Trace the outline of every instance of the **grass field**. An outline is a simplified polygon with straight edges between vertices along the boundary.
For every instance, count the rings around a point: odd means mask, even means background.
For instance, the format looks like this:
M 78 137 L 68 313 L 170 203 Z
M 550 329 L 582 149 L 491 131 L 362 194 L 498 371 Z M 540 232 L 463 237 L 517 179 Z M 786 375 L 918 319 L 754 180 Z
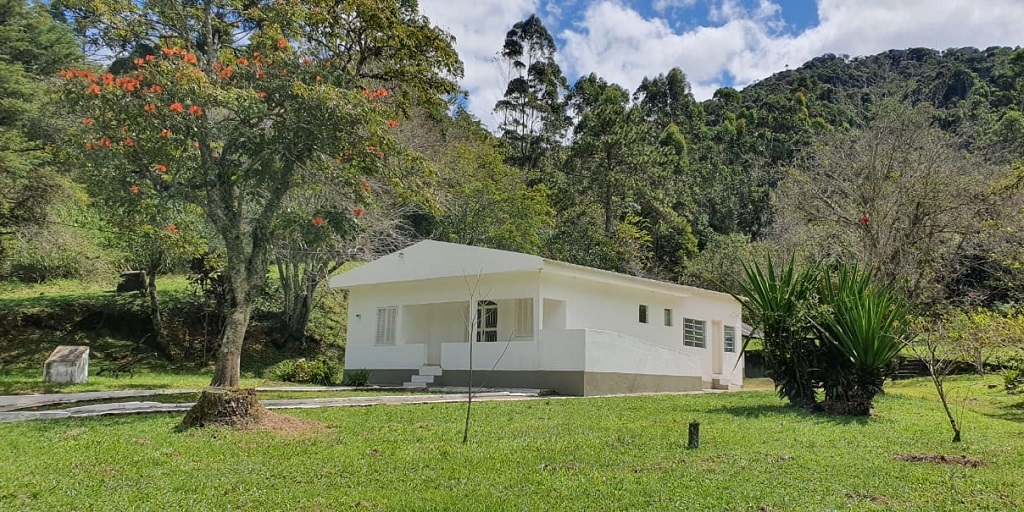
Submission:
M 788 408 L 769 391 L 706 395 L 550 399 L 475 404 L 471 443 L 460 445 L 463 404 L 392 406 L 292 411 L 287 414 L 325 423 L 326 429 L 286 436 L 263 431 L 241 432 L 215 429 L 177 433 L 172 430 L 181 416 L 157 415 L 0 424 L 0 509 L 5 510 L 847 510 L 1018 510 L 1024 507 L 1024 486 L 1020 486 L 1024 455 L 1024 424 L 999 415 L 1000 410 L 1023 408 L 1022 402 L 993 403 L 983 394 L 964 409 L 965 442 L 954 445 L 938 403 L 927 397 L 927 381 L 899 382 L 877 401 L 876 415 L 869 419 L 820 417 Z M 981 466 L 896 460 L 902 455 L 967 456 Z M 701 420 L 701 448 L 686 450 L 687 422 Z

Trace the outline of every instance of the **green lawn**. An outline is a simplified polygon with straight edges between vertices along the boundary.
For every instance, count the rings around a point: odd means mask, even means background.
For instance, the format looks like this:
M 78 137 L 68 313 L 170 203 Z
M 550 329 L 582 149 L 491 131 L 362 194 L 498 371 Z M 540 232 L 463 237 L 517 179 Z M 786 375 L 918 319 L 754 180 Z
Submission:
M 491 402 L 474 404 L 474 427 L 469 445 L 460 445 L 463 404 L 387 406 L 289 411 L 290 415 L 325 422 L 325 432 L 288 437 L 265 432 L 201 431 L 173 432 L 180 415 L 156 415 L 0 424 L 0 510 L 674 510 L 1016 510 L 1023 509 L 1024 425 L 969 405 L 964 414 L 965 442 L 955 446 L 936 401 L 911 395 L 926 393 L 927 381 L 902 382 L 877 401 L 876 415 L 869 419 L 827 418 L 789 409 L 769 391 L 721 394 Z M 965 455 L 983 461 L 982 467 L 893 460 L 899 454 Z M 687 423 L 693 418 L 702 421 L 702 448 L 685 450 Z M 1022 406 L 1019 400 L 993 408 Z

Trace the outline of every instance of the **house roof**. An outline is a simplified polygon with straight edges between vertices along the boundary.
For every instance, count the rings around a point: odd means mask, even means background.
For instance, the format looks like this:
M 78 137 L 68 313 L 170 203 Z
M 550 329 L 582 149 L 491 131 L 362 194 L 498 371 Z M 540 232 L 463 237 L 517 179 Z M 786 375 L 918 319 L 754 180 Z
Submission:
M 672 283 L 622 274 L 558 261 L 521 253 L 429 240 L 425 240 L 331 278 L 329 284 L 336 288 L 349 288 L 381 284 L 444 278 L 519 272 L 547 272 L 642 289 L 653 290 L 678 296 L 709 295 L 721 298 L 732 298 L 728 294 Z

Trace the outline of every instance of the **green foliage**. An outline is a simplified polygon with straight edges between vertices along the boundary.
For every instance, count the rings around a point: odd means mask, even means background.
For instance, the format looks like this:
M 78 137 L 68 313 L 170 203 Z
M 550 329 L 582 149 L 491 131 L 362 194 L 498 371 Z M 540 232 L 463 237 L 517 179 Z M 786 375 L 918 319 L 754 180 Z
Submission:
M 826 398 L 823 405 L 828 411 L 859 415 L 869 415 L 874 396 L 881 392 L 886 370 L 908 341 L 908 306 L 892 286 L 873 285 L 871 272 L 843 265 L 836 272 L 826 272 L 821 282 L 820 299 L 827 308 L 812 320 L 818 335 L 828 346 L 825 367 L 822 371 Z
M 747 322 L 762 331 L 766 373 L 775 383 L 777 392 L 796 406 L 811 407 L 816 403 L 816 387 L 820 377 L 822 350 L 815 340 L 811 320 L 816 307 L 816 294 L 822 274 L 816 266 L 798 269 L 793 258 L 777 269 L 773 260 L 769 255 L 763 268 L 760 264 L 743 262 L 744 278 L 737 284 L 739 299 L 744 305 L 744 316 Z
M 370 371 L 366 369 L 353 369 L 347 371 L 345 374 L 343 384 L 349 386 L 363 387 L 369 384 L 372 376 Z
M 503 115 L 499 128 L 502 139 L 509 148 L 509 164 L 517 168 L 531 173 L 531 182 L 536 179 L 535 173 L 540 169 L 558 148 L 569 124 L 562 95 L 569 85 L 554 57 L 556 49 L 554 39 L 536 14 L 514 24 L 507 34 L 500 54 L 502 62 L 506 64 L 509 79 L 503 98 L 496 103 L 494 111 Z
M 223 275 L 231 298 L 214 380 L 217 385 L 234 386 L 238 378 L 238 359 L 256 296 L 265 284 L 272 248 L 279 232 L 273 226 L 292 198 L 340 187 L 355 191 L 338 198 L 358 197 L 366 188 L 359 178 L 383 177 L 399 152 L 391 131 L 395 119 L 412 104 L 441 106 L 441 97 L 457 92 L 455 80 L 462 70 L 449 35 L 418 13 L 415 2 L 364 0 L 340 3 L 328 1 L 240 5 L 230 1 L 209 2 L 202 8 L 182 10 L 175 4 L 156 3 L 93 2 L 69 0 L 59 5 L 90 42 L 109 52 L 131 52 L 132 62 L 122 61 L 113 74 L 96 75 L 84 69 L 66 72 L 65 102 L 83 118 L 84 127 L 75 148 L 84 148 L 85 172 L 109 184 L 104 189 L 123 202 L 137 201 L 136 211 L 147 210 L 141 203 L 152 198 L 161 206 L 148 211 L 180 215 L 191 208 L 201 210 L 223 244 L 227 260 Z M 330 210 L 346 216 L 360 217 L 363 207 L 340 204 Z M 293 222 L 322 227 L 331 222 L 325 214 Z M 167 223 L 167 232 L 182 233 L 177 223 Z
M 304 383 L 325 386 L 333 386 L 339 382 L 341 375 L 341 365 L 322 357 L 310 360 L 303 359 L 291 360 L 285 360 L 267 369 L 264 373 L 267 377 L 283 382 Z
M 46 93 L 47 81 L 60 67 L 81 60 L 81 55 L 70 30 L 53 19 L 43 4 L 30 3 L 23 0 L 0 0 L 0 265 L 4 258 L 17 252 L 8 247 L 11 237 L 24 236 L 22 229 L 38 226 L 51 217 L 48 209 L 61 191 L 60 180 L 49 166 L 50 158 L 45 150 L 46 144 L 54 140 L 56 132 L 63 128 L 59 117 L 51 115 Z
M 1018 359 L 1006 363 L 1007 365 L 1000 373 L 1002 377 L 1007 394 L 1014 395 L 1024 392 L 1024 360 Z

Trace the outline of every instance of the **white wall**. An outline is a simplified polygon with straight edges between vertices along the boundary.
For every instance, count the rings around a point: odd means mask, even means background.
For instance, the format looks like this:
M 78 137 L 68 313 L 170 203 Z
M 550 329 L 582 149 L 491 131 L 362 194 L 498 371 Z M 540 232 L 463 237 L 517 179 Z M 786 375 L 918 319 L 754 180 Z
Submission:
M 424 364 L 427 346 L 423 344 L 417 344 L 386 346 L 378 346 L 362 344 L 356 344 L 346 346 L 346 355 L 345 366 L 346 370 L 367 369 L 411 369 L 418 368 Z
M 376 332 L 376 315 L 378 307 L 399 306 L 398 331 L 396 335 L 396 343 L 435 341 L 431 339 L 424 339 L 423 330 L 428 330 L 440 337 L 448 337 L 437 341 L 460 341 L 465 339 L 464 331 L 470 296 L 474 295 L 476 300 L 492 300 L 501 303 L 507 299 L 534 298 L 538 292 L 538 272 L 516 274 L 503 274 L 483 276 L 477 282 L 477 276 L 437 279 L 355 287 L 349 290 L 348 345 L 374 344 Z M 507 339 L 515 325 L 511 301 L 499 314 L 499 339 Z M 457 302 L 466 305 L 465 311 L 458 311 L 458 326 L 453 320 Z M 434 304 L 437 309 L 404 308 L 400 306 Z M 403 317 L 408 314 L 415 316 L 408 320 Z

